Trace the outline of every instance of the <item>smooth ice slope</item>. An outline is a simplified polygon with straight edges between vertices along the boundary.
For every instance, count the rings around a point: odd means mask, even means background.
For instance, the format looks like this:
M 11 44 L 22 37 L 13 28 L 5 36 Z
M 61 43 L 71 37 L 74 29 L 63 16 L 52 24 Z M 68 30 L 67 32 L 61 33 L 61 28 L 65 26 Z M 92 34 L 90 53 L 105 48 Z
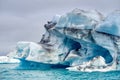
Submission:
M 101 22 L 98 26 L 96 30 L 96 31 L 106 33 L 113 35 L 118 36 L 120 37 L 120 11 L 115 11 L 117 12 L 114 12 L 107 16 L 104 21 Z

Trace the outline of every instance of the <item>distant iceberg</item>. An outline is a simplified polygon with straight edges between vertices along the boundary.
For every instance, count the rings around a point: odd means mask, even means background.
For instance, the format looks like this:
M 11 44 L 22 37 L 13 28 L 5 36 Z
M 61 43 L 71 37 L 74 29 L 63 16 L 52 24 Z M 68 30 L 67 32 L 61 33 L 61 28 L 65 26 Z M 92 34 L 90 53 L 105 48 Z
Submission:
M 20 63 L 20 61 L 16 59 L 5 56 L 0 56 L 0 64 L 4 64 L 11 63 Z
M 103 16 L 100 12 L 96 11 L 86 11 L 78 9 L 74 9 L 74 10 L 64 15 L 57 15 L 50 21 L 46 24 L 44 26 L 46 30 L 45 35 L 44 33 L 39 43 L 31 42 L 23 42 L 25 41 L 18 42 L 16 47 L 11 53 L 14 57 L 20 60 L 23 65 L 26 64 L 25 61 L 35 62 L 40 63 L 48 64 L 52 65 L 59 64 L 65 66 L 69 66 L 66 68 L 70 70 L 85 71 L 90 71 L 88 72 L 97 71 L 107 71 L 116 70 L 120 69 L 119 67 L 120 61 L 120 33 L 119 35 L 120 29 L 120 12 L 118 11 L 112 13 L 106 17 Z

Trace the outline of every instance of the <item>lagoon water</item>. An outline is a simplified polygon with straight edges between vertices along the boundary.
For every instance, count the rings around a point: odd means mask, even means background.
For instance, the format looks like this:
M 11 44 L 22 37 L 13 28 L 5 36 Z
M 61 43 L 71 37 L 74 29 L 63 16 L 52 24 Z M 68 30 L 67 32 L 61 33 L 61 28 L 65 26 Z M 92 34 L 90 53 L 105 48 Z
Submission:
M 18 64 L 0 64 L 0 80 L 120 80 L 120 71 L 116 71 L 104 72 L 80 72 L 70 71 L 63 69 L 56 69 L 40 70 L 23 70 L 15 69 L 16 66 L 18 66 Z

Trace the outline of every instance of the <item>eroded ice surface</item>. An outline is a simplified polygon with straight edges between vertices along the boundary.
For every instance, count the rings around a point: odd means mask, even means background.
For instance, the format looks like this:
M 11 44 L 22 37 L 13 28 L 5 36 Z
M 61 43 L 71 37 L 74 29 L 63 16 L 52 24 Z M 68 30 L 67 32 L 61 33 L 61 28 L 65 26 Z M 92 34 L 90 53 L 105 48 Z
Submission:
M 117 70 L 115 69 L 116 65 L 116 64 L 111 65 L 113 66 L 107 66 L 107 64 L 105 62 L 104 58 L 100 56 L 99 57 L 95 57 L 94 59 L 84 63 L 83 64 L 78 66 L 68 67 L 67 69 L 71 71 L 79 71 L 86 72 L 99 71 L 104 72 L 108 71 Z
M 22 42 L 18 42 L 15 50 L 12 52 L 11 53 L 15 54 L 14 58 L 15 57 L 19 59 L 31 61 L 38 62 L 49 63 L 53 63 L 57 62 L 57 61 L 56 57 L 57 59 L 56 54 L 51 53 L 51 54 L 47 52 L 46 51 L 43 47 L 42 49 L 42 46 L 40 44 L 33 42 L 26 42 L 20 41 Z

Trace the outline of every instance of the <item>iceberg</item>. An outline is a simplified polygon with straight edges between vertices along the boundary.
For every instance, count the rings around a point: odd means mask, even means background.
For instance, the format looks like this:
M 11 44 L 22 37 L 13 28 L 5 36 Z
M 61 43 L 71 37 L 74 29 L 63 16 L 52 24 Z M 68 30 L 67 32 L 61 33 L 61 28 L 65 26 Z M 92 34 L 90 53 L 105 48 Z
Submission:
M 16 59 L 8 57 L 9 56 L 0 56 L 0 64 L 4 64 L 13 63 L 20 63 L 20 61 Z
M 48 23 L 43 26 L 46 30 L 41 39 L 39 43 L 32 42 L 28 42 L 22 41 L 18 42 L 16 47 L 11 53 L 12 56 L 20 60 L 22 64 L 19 65 L 22 66 L 33 66 L 40 67 L 42 63 L 43 65 L 49 67 L 55 67 L 57 68 L 59 66 L 63 68 L 63 67 L 70 70 L 85 71 L 90 71 L 88 72 L 97 71 L 107 71 L 116 70 L 120 69 L 119 67 L 120 61 L 120 37 L 119 31 L 120 23 L 120 12 L 118 11 L 115 12 L 105 17 L 99 12 L 97 11 L 86 11 L 78 9 L 74 9 L 74 10 L 64 15 L 56 15 L 52 20 L 47 22 Z

